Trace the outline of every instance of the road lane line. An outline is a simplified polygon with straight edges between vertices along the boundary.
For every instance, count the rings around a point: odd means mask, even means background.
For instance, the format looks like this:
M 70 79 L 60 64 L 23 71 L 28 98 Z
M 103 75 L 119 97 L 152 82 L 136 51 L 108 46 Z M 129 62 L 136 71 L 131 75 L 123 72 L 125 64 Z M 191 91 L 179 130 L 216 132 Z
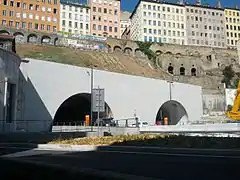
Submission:
M 240 159 L 240 156 L 227 156 L 211 155 L 204 155 L 192 154 L 188 154 L 172 153 L 162 153 L 146 152 L 139 152 L 123 151 L 105 151 L 99 150 L 101 151 L 97 151 L 95 152 L 112 153 L 129 154 L 135 154 L 148 155 L 152 155 L 167 156 L 171 156 L 188 157 L 196 157 L 213 158 L 225 158 L 236 159 Z

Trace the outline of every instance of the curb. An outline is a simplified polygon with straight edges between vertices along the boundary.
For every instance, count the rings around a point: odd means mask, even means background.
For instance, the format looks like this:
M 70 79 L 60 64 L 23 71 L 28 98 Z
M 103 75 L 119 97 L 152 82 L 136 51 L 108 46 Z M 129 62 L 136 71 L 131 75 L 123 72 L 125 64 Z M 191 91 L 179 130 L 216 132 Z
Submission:
M 60 144 L 38 144 L 37 147 L 38 150 L 47 150 L 64 151 L 96 151 L 98 147 L 99 146 L 89 145 L 76 145 Z
M 168 150 L 175 151 L 191 151 L 212 152 L 233 152 L 240 153 L 240 149 L 209 149 L 191 148 L 180 148 L 162 147 L 157 147 L 145 146 L 147 147 L 139 146 L 118 146 L 100 145 L 79 145 L 61 144 L 38 144 L 37 147 L 38 150 L 46 150 L 65 151 L 95 151 L 99 149 L 100 148 L 107 148 L 111 149 L 115 148 L 124 149 L 128 148 L 133 149 L 143 149 L 148 150 L 146 149 L 153 150 L 157 150 L 164 151 Z

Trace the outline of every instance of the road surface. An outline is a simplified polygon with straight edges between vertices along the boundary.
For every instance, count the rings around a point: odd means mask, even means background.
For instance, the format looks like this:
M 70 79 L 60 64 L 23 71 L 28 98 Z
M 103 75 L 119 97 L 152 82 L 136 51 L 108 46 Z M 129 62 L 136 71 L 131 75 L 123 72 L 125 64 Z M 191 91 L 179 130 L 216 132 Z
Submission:
M 67 152 L 53 151 L 29 150 L 35 146 L 30 146 L 26 152 L 25 156 L 15 158 L 32 161 L 33 162 L 43 162 L 49 164 L 64 164 L 68 170 L 70 167 L 89 168 L 100 170 L 104 170 L 121 173 L 141 176 L 167 180 L 221 180 L 238 180 L 239 178 L 240 153 L 236 152 L 231 154 L 215 153 L 204 153 L 200 154 L 195 152 L 185 153 L 182 150 L 181 153 L 172 152 L 168 153 L 155 150 L 145 150 L 134 148 L 104 148 L 94 152 Z M 17 148 L 13 150 L 11 147 L 6 147 L 5 149 L 1 149 L 0 153 L 6 154 L 9 153 L 18 152 Z M 18 150 L 22 152 L 24 147 L 20 146 Z

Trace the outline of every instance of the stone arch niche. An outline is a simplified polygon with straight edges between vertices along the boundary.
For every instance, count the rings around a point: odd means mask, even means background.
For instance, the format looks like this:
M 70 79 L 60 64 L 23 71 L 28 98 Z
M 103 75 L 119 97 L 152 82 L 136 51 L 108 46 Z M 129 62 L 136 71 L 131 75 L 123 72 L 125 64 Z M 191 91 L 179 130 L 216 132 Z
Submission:
M 27 37 L 27 43 L 37 43 L 37 40 L 38 38 L 36 34 L 29 34 Z
M 130 47 L 126 47 L 125 49 L 124 47 L 124 54 L 126 54 L 131 55 L 132 53 L 132 49 Z
M 121 53 L 122 52 L 122 48 L 119 46 L 114 46 L 114 50 L 113 48 L 114 52 Z
M 159 50 L 158 50 L 154 53 L 158 56 L 160 55 L 163 54 L 163 52 Z
M 10 32 L 6 31 L 8 30 L 2 29 L 0 30 L 0 34 L 5 35 L 10 35 Z
M 184 76 L 185 74 L 185 69 L 182 65 L 182 67 L 180 67 L 179 72 L 180 70 L 180 75 Z
M 156 124 L 157 122 L 161 122 L 162 125 L 163 123 L 164 117 L 167 117 L 169 122 L 169 125 L 176 125 L 180 123 L 183 123 L 188 122 L 188 115 L 186 110 L 182 104 L 177 101 L 173 100 L 170 100 L 162 104 L 157 113 L 156 120 Z
M 16 32 L 13 34 L 15 37 L 16 43 L 18 43 L 23 44 L 24 42 L 24 34 L 21 32 Z
M 170 62 L 168 68 L 168 73 L 173 74 L 174 74 L 174 68 Z
M 108 44 L 106 44 L 105 48 L 106 46 L 106 51 L 109 53 L 113 52 L 112 51 L 112 47 Z
M 44 34 L 41 38 L 41 44 L 51 44 L 51 38 L 49 36 L 45 35 Z
M 82 125 L 85 119 L 85 115 L 91 115 L 91 94 L 89 93 L 78 93 L 66 99 L 58 108 L 55 114 L 54 119 L 53 125 L 71 125 L 80 124 Z M 101 112 L 100 114 L 100 118 L 113 118 L 112 110 L 111 109 L 107 103 L 105 101 L 105 112 Z M 96 121 L 97 117 L 97 113 L 93 113 L 93 125 Z
M 138 48 L 136 49 L 135 50 L 135 56 L 138 57 L 144 57 L 144 53 Z
M 169 51 L 168 51 L 164 54 L 172 55 L 173 53 Z
M 194 65 L 193 65 L 191 69 L 191 76 L 197 76 L 197 71 Z

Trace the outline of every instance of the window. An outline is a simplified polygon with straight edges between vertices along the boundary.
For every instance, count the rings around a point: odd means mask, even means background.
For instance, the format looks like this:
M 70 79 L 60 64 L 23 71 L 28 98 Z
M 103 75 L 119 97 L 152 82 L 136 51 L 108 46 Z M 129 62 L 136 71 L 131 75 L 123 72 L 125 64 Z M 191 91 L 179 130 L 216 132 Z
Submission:
M 33 4 L 30 4 L 29 6 L 29 10 L 33 10 Z
M 53 10 L 54 15 L 55 14 L 57 13 L 57 9 L 55 7 Z
M 39 11 L 40 9 L 39 5 L 36 5 L 35 8 L 36 11 Z
M 17 7 L 20 7 L 21 3 L 19 2 L 17 2 Z
M 5 16 L 7 15 L 7 11 L 5 10 L 3 10 L 2 15 Z
M 22 28 L 26 28 L 26 22 L 22 22 Z
M 36 23 L 35 22 L 34 29 L 38 30 L 38 24 Z
M 104 13 L 107 13 L 107 8 L 104 8 Z
M 114 32 L 118 32 L 118 28 L 116 27 L 114 27 Z
M 7 5 L 7 0 L 4 0 L 4 5 Z

